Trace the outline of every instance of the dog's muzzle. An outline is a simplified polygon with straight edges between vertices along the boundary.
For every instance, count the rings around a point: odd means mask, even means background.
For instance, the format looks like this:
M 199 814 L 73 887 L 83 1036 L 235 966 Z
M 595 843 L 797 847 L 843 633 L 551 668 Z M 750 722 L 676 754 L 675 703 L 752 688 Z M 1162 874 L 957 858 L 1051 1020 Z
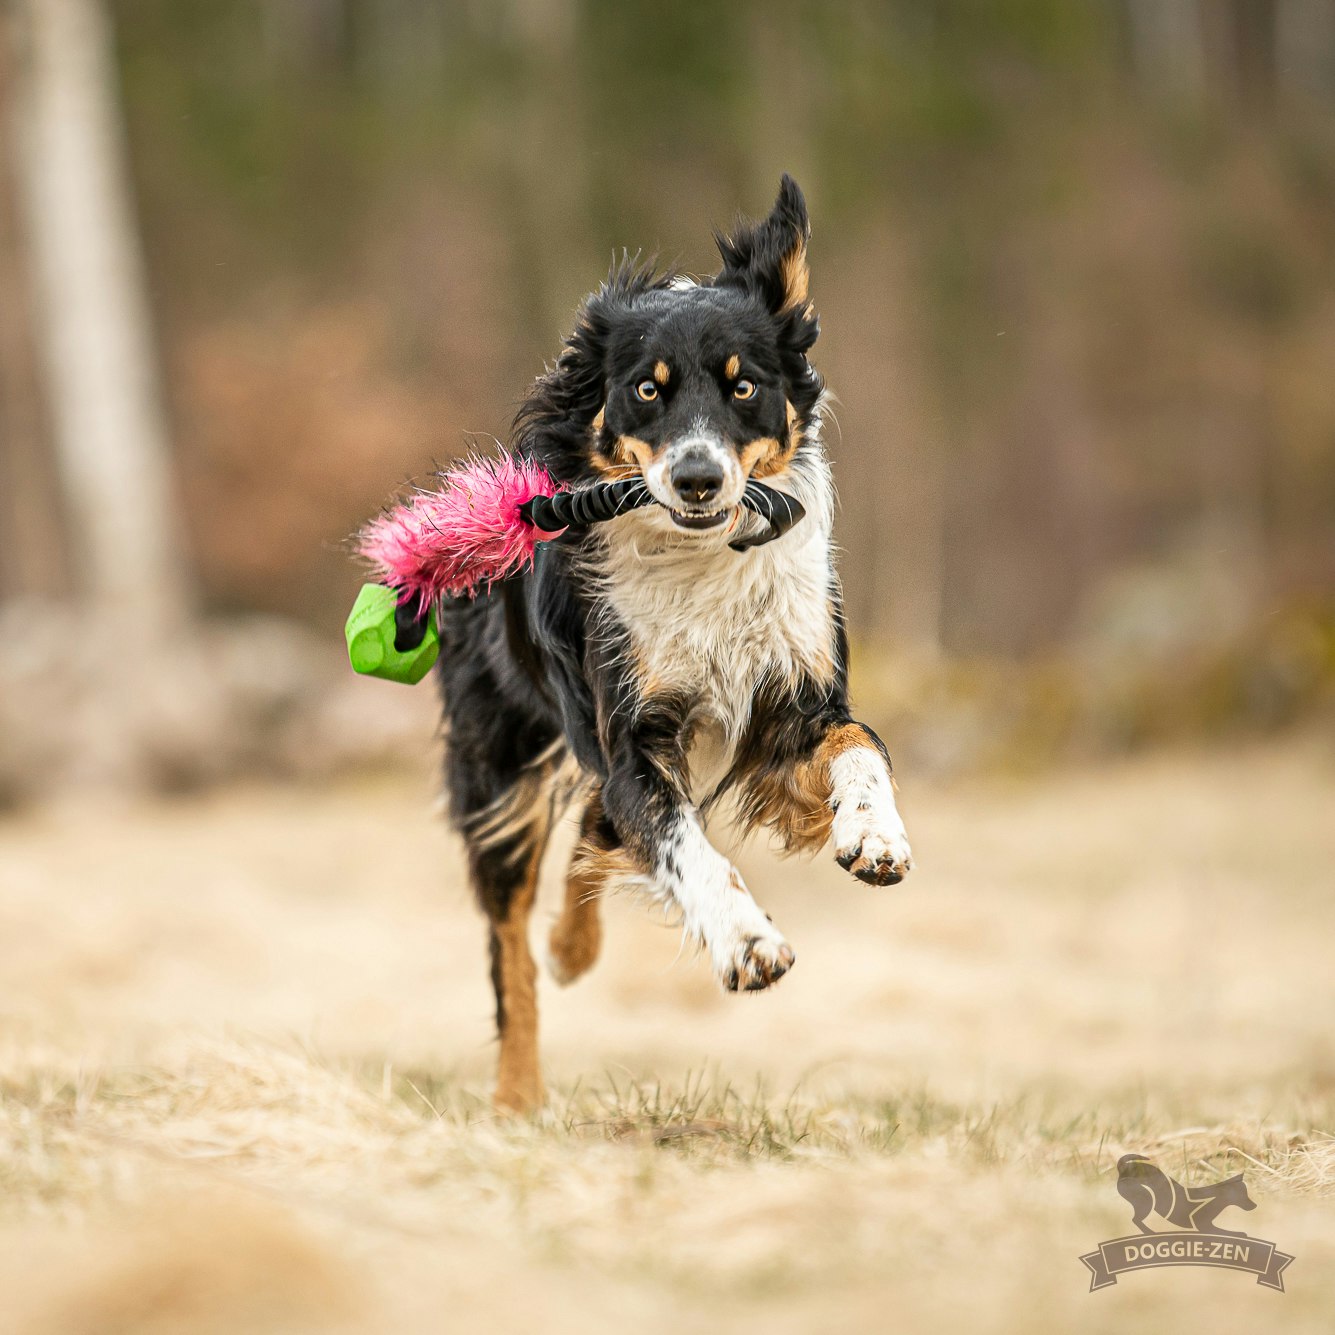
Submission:
M 716 437 L 696 436 L 671 444 L 645 473 L 645 481 L 654 497 L 668 509 L 677 527 L 697 530 L 714 528 L 724 523 L 741 498 L 746 483 L 735 453 Z

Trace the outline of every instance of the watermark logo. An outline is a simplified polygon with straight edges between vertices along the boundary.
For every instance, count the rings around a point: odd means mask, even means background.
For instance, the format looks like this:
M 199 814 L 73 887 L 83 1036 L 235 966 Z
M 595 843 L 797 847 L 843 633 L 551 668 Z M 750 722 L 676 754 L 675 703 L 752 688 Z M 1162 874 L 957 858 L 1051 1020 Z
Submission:
M 1241 1173 L 1208 1185 L 1188 1187 L 1174 1180 L 1143 1155 L 1129 1154 L 1118 1160 L 1117 1191 L 1132 1208 L 1132 1222 L 1140 1233 L 1101 1243 L 1097 1250 L 1079 1258 L 1091 1271 L 1090 1292 L 1115 1284 L 1122 1273 L 1163 1266 L 1210 1266 L 1253 1273 L 1259 1284 L 1284 1292 L 1283 1272 L 1294 1258 L 1268 1241 L 1216 1226 L 1214 1220 L 1225 1208 L 1255 1209 Z M 1179 1231 L 1159 1233 L 1144 1222 L 1153 1213 Z

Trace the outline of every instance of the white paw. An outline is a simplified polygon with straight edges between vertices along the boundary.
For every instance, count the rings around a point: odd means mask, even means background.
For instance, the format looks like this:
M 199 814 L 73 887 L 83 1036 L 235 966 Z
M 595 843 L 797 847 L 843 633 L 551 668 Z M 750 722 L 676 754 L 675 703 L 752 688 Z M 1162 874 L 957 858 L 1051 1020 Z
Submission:
M 737 902 L 737 908 L 728 916 L 731 920 L 711 931 L 706 941 L 716 973 L 724 987 L 730 991 L 753 991 L 765 989 L 783 977 L 795 963 L 795 953 L 782 935 L 750 896 L 735 869 L 729 893 Z
M 905 829 L 897 813 L 878 812 L 874 807 L 841 807 L 834 818 L 832 834 L 837 862 L 860 880 L 877 885 L 897 884 L 914 866 Z
M 716 975 L 729 991 L 765 989 L 784 975 L 794 964 L 795 953 L 751 896 L 737 868 L 709 845 L 694 814 L 683 815 L 665 843 L 657 881 L 681 913 L 682 924 L 688 936 L 701 943 L 709 953 Z
M 914 867 L 905 828 L 897 810 L 889 770 L 880 754 L 870 748 L 858 747 L 841 754 L 831 764 L 832 785 L 830 803 L 834 813 L 831 834 L 838 863 L 865 882 L 881 885 L 897 883 Z

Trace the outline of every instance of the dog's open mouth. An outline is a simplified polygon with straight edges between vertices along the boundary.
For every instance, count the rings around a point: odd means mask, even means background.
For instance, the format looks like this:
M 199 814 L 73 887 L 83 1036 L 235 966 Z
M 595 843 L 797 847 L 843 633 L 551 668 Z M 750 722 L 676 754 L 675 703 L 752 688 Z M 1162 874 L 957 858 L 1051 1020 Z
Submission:
M 701 530 L 714 528 L 725 522 L 730 513 L 730 509 L 724 509 L 712 512 L 690 512 L 670 509 L 669 512 L 674 523 L 679 527 L 694 530 Z

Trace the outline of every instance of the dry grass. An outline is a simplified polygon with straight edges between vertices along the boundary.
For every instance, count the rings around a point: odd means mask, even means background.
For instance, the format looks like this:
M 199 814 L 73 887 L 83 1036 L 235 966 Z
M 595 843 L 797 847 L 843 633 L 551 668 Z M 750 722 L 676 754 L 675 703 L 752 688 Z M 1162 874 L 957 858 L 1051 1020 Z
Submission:
M 800 965 L 771 997 L 726 998 L 637 905 L 610 905 L 607 954 L 590 980 L 543 996 L 554 1096 L 539 1120 L 497 1121 L 486 1102 L 490 1019 L 481 937 L 449 841 L 431 822 L 427 796 L 400 785 L 331 792 L 255 791 L 114 812 L 64 811 L 0 825 L 0 1330 L 47 1332 L 623 1329 L 759 1322 L 771 1330 L 1327 1329 L 1335 1290 L 1335 1108 L 1331 765 L 1314 747 L 1296 744 L 1242 755 L 1155 759 L 1039 785 L 905 793 L 921 870 L 894 891 L 861 888 L 833 868 L 742 854 L 748 879 L 797 947 Z M 1128 1226 L 1109 1169 L 1132 1147 L 1194 1182 L 1244 1170 L 1259 1210 L 1232 1221 L 1296 1254 L 1283 1297 L 1218 1271 L 1144 1273 L 1092 1296 L 1077 1255 Z M 394 875 L 394 854 L 417 836 L 418 865 Z

